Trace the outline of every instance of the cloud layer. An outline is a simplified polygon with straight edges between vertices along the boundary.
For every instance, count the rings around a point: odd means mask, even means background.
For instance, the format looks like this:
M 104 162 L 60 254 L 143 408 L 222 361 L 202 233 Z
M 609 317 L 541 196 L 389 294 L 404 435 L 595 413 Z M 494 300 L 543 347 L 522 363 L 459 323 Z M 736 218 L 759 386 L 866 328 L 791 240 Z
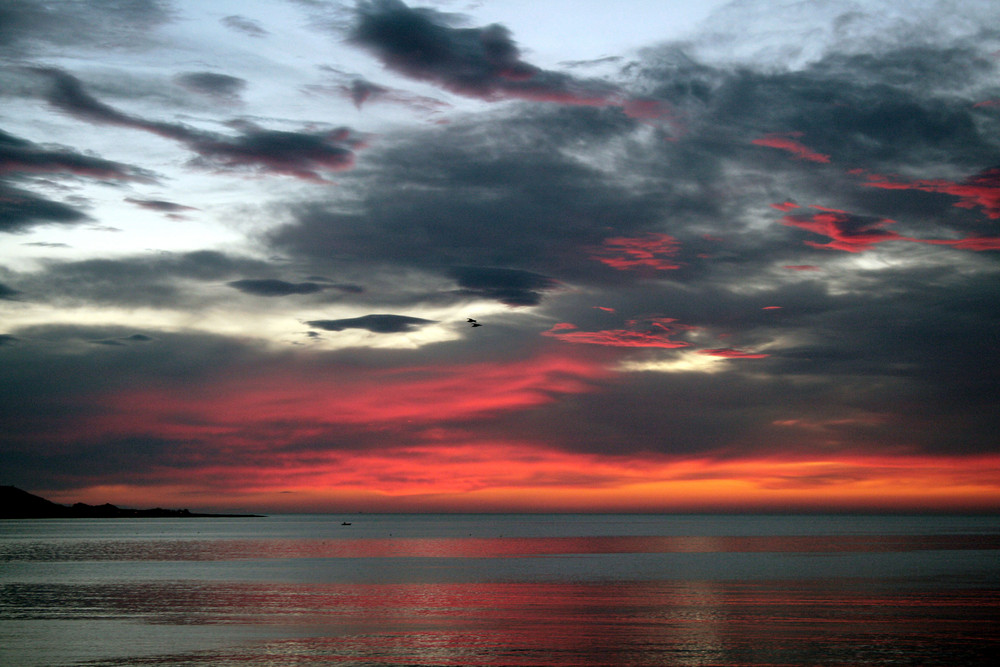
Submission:
M 1000 133 L 996 9 L 925 0 L 903 11 L 888 2 L 792 3 L 780 16 L 763 0 L 728 3 L 686 40 L 640 45 L 630 53 L 590 53 L 584 33 L 567 45 L 521 43 L 510 26 L 394 0 L 369 0 L 348 8 L 299 3 L 297 26 L 260 8 L 198 24 L 216 41 L 183 31 L 181 18 L 204 18 L 194 3 L 137 3 L 116 32 L 129 46 L 104 53 L 39 2 L 10 8 L 0 47 L 17 62 L 2 71 L 8 107 L 0 134 L 0 357 L 1 450 L 11 483 L 35 490 L 149 489 L 274 499 L 290 489 L 328 500 L 378 497 L 381 509 L 444 508 L 520 508 L 533 497 L 545 508 L 664 510 L 682 487 L 706 507 L 733 507 L 743 491 L 763 508 L 802 498 L 833 509 L 925 508 L 914 485 L 930 485 L 940 508 L 995 509 L 997 464 L 1000 217 Z M 542 49 L 558 46 L 588 66 L 543 67 Z M 108 8 L 73 6 L 83 25 L 98 25 Z M 290 30 L 303 46 L 287 54 Z

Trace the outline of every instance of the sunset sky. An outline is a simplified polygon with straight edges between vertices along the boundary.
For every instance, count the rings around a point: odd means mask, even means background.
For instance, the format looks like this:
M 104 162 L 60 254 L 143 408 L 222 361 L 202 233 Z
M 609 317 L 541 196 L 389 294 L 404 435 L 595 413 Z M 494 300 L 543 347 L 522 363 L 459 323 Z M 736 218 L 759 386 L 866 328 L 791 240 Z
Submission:
M 992 0 L 625 1 L 555 0 L 284 0 L 23 0 L 0 8 L 0 480 L 57 501 L 249 511 L 1000 511 L 1000 5 Z

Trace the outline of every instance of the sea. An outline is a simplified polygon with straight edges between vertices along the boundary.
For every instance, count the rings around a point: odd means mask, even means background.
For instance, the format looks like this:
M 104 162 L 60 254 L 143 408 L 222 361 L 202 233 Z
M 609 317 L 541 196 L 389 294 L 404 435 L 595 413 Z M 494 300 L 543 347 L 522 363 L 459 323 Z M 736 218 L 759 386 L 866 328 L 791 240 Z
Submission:
M 427 515 L 275 515 L 263 518 L 61 519 L 0 521 L 0 665 L 14 667 L 190 665 L 220 667 L 307 665 L 394 666 L 739 666 L 992 665 L 1000 651 L 1000 516 L 738 515 Z

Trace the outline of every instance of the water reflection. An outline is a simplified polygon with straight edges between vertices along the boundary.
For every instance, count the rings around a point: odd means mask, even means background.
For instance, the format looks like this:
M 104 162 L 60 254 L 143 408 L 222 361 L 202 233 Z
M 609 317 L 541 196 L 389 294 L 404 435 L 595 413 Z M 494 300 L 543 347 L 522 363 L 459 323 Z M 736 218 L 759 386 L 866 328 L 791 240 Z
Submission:
M 252 524 L 194 522 L 80 523 L 56 530 L 60 524 L 5 523 L 0 534 L 0 664 L 20 667 L 141 665 L 250 666 L 312 664 L 349 665 L 575 666 L 618 665 L 985 665 L 1000 642 L 1000 530 L 995 521 L 883 519 L 882 530 L 868 518 L 854 525 L 841 517 L 816 529 L 816 520 L 713 519 L 564 517 L 472 518 L 372 518 L 373 527 L 348 532 L 324 519 Z M 665 521 L 671 529 L 651 536 L 640 533 Z M 771 526 L 768 533 L 743 535 L 753 525 Z M 677 534 L 677 525 L 702 533 Z
M 959 534 L 955 535 L 860 535 L 715 537 L 693 536 L 522 537 L 502 538 L 393 538 L 324 540 L 314 539 L 280 539 L 258 540 L 236 539 L 127 540 L 113 539 L 35 540 L 25 539 L 0 542 L 0 561 L 64 562 L 69 561 L 226 561 L 246 559 L 305 558 L 381 558 L 404 557 L 443 558 L 517 557 L 574 554 L 663 553 L 893 553 L 936 550 L 1000 550 L 1000 534 Z
M 1000 597 L 998 589 L 923 589 L 872 591 L 863 579 L 847 581 L 550 583 L 308 584 L 173 582 L 79 585 L 8 584 L 3 586 L 0 619 L 83 620 L 173 627 L 240 626 L 251 629 L 254 641 L 212 650 L 186 650 L 185 631 L 179 631 L 165 655 L 90 660 L 87 665 L 152 664 L 241 665 L 298 664 L 315 660 L 328 664 L 430 665 L 792 665 L 975 664 L 995 646 Z

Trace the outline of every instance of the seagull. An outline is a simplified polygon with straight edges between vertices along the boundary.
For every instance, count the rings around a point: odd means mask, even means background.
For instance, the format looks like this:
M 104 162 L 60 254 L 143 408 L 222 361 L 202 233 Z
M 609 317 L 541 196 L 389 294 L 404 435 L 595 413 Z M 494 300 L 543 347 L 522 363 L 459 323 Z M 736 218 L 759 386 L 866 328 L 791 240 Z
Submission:
M 467 322 L 471 323 L 475 323 L 478 321 L 476 320 L 471 318 L 467 318 Z
M 478 327 L 482 326 L 482 325 L 476 322 L 473 322 L 471 325 L 471 327 Z

